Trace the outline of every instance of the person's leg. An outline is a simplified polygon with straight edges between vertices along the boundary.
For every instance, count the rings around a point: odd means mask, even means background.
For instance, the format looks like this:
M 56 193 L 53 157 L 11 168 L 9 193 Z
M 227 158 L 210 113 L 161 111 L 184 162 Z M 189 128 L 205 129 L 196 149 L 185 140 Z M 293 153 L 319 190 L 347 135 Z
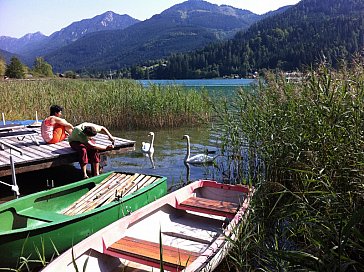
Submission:
M 100 173 L 99 163 L 92 163 L 94 170 L 94 176 L 98 176 Z
M 65 127 L 61 125 L 57 124 L 54 127 L 53 133 L 53 137 L 51 141 L 47 142 L 50 144 L 59 143 L 57 142 L 63 141 L 66 137 L 67 136 L 65 132 Z
M 89 158 L 88 155 L 88 150 L 86 145 L 82 143 L 78 142 L 70 142 L 70 147 L 78 152 L 78 157 L 80 166 L 83 174 L 83 178 L 88 178 L 87 171 L 87 166 Z
M 87 153 L 89 160 L 92 165 L 94 173 L 92 174 L 95 176 L 99 175 L 99 166 L 100 158 L 98 150 L 90 148 L 88 148 Z

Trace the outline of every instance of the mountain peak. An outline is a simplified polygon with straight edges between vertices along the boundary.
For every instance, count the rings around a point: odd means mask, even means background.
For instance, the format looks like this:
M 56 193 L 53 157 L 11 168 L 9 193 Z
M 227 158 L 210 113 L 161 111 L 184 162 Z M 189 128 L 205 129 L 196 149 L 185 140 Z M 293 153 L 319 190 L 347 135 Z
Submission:
M 21 39 L 27 40 L 31 40 L 38 39 L 46 37 L 46 36 L 39 31 L 34 33 L 29 33 L 20 38 Z

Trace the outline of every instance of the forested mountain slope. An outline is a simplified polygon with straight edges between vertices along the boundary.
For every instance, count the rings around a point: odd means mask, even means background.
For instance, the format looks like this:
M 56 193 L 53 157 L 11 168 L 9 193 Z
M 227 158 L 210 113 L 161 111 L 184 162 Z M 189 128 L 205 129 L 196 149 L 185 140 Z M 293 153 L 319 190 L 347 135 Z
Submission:
M 226 5 L 219 6 L 203 1 L 190 0 L 174 6 L 151 18 L 133 25 L 123 30 L 95 32 L 86 36 L 67 46 L 46 55 L 45 59 L 58 71 L 64 71 L 65 69 L 98 71 L 112 69 L 118 69 L 153 59 L 166 57 L 173 53 L 186 52 L 203 47 L 213 42 L 224 40 L 232 37 L 240 30 L 245 29 L 262 17 L 246 10 L 237 9 Z
M 186 54 L 177 54 L 167 59 L 163 64 L 148 72 L 148 76 L 152 78 L 192 78 L 215 77 L 236 74 L 243 76 L 260 69 L 272 69 L 277 68 L 285 70 L 301 69 L 324 59 L 335 67 L 342 59 L 349 60 L 355 52 L 359 52 L 364 49 L 364 0 L 302 0 L 296 5 L 279 14 L 260 21 L 253 25 L 246 31 L 241 31 L 231 40 L 221 43 L 210 45 L 201 50 Z

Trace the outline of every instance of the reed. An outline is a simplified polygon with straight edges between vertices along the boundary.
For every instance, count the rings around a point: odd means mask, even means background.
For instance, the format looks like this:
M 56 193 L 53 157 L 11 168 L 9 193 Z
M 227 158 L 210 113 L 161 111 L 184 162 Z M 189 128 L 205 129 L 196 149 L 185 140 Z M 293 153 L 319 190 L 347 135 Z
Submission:
M 344 65 L 338 72 L 322 64 L 318 69 L 310 71 L 300 84 L 288 84 L 283 76 L 269 75 L 266 84 L 261 84 L 253 91 L 239 91 L 236 102 L 219 110 L 225 133 L 223 151 L 242 157 L 235 169 L 237 179 L 242 179 L 255 185 L 257 190 L 251 205 L 252 210 L 245 225 L 241 226 L 241 235 L 239 241 L 235 243 L 230 258 L 230 265 L 237 271 L 364 271 L 364 189 L 363 182 L 364 170 L 363 166 L 364 156 L 363 148 L 364 132 L 363 128 L 364 106 L 364 71 L 363 60 L 349 65 Z
M 211 115 L 210 99 L 205 91 L 186 90 L 179 86 L 167 86 L 153 85 L 145 87 L 135 81 L 129 80 L 112 80 L 108 81 L 86 80 L 50 79 L 51 80 L 17 81 L 0 81 L 1 105 L 1 111 L 4 112 L 7 120 L 34 119 L 37 110 L 40 120 L 48 115 L 50 105 L 55 104 L 64 106 L 64 117 L 73 124 L 77 124 L 86 121 L 101 124 L 112 129 L 166 128 L 170 128 L 188 125 L 194 126 L 209 122 Z

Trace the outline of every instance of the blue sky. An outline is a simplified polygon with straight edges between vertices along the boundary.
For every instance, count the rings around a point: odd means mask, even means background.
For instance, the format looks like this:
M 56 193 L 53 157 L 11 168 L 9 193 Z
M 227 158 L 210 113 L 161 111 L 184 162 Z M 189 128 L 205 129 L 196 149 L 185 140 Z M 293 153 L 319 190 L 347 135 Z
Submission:
M 0 36 L 7 36 L 19 38 L 28 33 L 33 33 L 39 31 L 48 36 L 54 32 L 59 30 L 69 25 L 73 22 L 93 17 L 108 11 L 112 11 L 119 14 L 127 14 L 132 17 L 140 20 L 144 20 L 149 18 L 176 4 L 184 2 L 186 0 L 0 0 Z M 207 0 L 207 2 L 220 5 L 223 4 L 229 5 L 237 8 L 249 10 L 257 14 L 262 14 L 269 11 L 278 9 L 280 7 L 297 3 L 301 0 Z

